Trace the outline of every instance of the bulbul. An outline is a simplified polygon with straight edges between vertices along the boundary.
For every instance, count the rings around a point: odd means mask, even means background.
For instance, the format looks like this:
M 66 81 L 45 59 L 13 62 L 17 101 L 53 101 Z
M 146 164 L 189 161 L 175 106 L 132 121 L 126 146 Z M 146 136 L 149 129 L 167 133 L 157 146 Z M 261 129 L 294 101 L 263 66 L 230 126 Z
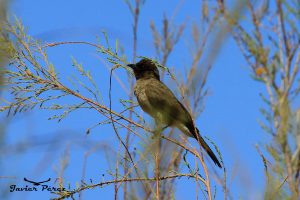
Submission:
M 171 126 L 176 127 L 189 137 L 192 137 L 199 141 L 200 145 L 203 147 L 210 157 L 218 167 L 223 168 L 215 155 L 211 149 L 205 141 L 201 136 L 198 129 L 194 125 L 193 120 L 190 114 L 184 106 L 178 100 L 168 87 L 164 83 L 160 81 L 160 77 L 158 69 L 156 65 L 149 59 L 142 59 L 137 63 L 128 65 L 133 71 L 136 79 L 136 83 L 134 87 L 134 93 L 140 106 L 144 112 L 148 113 L 155 120 L 156 124 L 162 127 L 166 127 Z

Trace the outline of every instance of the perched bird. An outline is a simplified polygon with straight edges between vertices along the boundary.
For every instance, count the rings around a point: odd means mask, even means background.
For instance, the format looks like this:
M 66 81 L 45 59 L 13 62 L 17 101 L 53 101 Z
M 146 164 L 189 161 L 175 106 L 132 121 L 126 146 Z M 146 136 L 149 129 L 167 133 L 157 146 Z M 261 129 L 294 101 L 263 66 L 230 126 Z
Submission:
M 170 126 L 176 127 L 188 136 L 196 139 L 205 150 L 213 161 L 218 167 L 223 168 L 215 155 L 211 149 L 205 141 L 201 136 L 198 129 L 194 125 L 193 120 L 190 114 L 184 106 L 179 102 L 175 96 L 171 91 L 165 84 L 160 81 L 160 77 L 158 69 L 156 65 L 149 59 L 142 59 L 137 63 L 128 65 L 133 71 L 136 79 L 136 83 L 134 87 L 134 93 L 137 99 L 139 104 L 144 112 L 148 113 L 152 117 L 153 117 L 157 125 L 164 128 Z

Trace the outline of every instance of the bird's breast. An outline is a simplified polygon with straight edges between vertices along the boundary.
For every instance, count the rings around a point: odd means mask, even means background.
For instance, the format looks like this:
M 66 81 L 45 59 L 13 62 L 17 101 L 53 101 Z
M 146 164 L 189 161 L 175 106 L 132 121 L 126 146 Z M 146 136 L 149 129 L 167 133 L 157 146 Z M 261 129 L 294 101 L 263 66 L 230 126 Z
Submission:
M 137 99 L 140 106 L 143 110 L 144 111 L 150 115 L 153 116 L 152 111 L 153 108 L 152 107 L 146 94 L 146 89 L 148 86 L 148 82 L 147 80 L 141 81 L 142 80 L 137 80 L 136 84 L 134 88 L 134 93 Z

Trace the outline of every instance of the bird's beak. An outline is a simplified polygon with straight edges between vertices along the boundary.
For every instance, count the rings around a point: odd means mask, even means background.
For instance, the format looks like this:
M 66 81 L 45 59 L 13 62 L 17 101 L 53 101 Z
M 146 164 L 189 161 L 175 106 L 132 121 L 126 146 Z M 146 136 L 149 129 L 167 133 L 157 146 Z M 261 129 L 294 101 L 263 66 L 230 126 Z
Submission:
M 136 65 L 134 64 L 128 64 L 127 66 L 134 70 L 136 67 Z

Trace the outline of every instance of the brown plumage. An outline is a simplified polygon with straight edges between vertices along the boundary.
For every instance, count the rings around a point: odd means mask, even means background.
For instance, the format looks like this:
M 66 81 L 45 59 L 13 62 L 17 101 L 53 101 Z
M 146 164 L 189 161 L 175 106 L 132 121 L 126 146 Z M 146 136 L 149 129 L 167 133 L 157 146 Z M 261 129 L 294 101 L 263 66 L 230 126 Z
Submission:
M 135 64 L 129 64 L 128 66 L 132 68 L 134 72 L 137 81 L 134 88 L 134 92 L 139 104 L 144 111 L 154 118 L 157 125 L 162 126 L 173 126 L 178 128 L 185 134 L 198 140 L 200 144 L 205 150 L 217 166 L 222 167 L 220 163 L 215 155 L 211 149 L 205 141 L 201 136 L 198 129 L 194 125 L 192 118 L 190 114 L 184 106 L 179 102 L 175 96 L 167 86 L 163 83 L 160 80 L 159 72 L 156 66 L 151 60 L 147 59 L 143 59 Z

